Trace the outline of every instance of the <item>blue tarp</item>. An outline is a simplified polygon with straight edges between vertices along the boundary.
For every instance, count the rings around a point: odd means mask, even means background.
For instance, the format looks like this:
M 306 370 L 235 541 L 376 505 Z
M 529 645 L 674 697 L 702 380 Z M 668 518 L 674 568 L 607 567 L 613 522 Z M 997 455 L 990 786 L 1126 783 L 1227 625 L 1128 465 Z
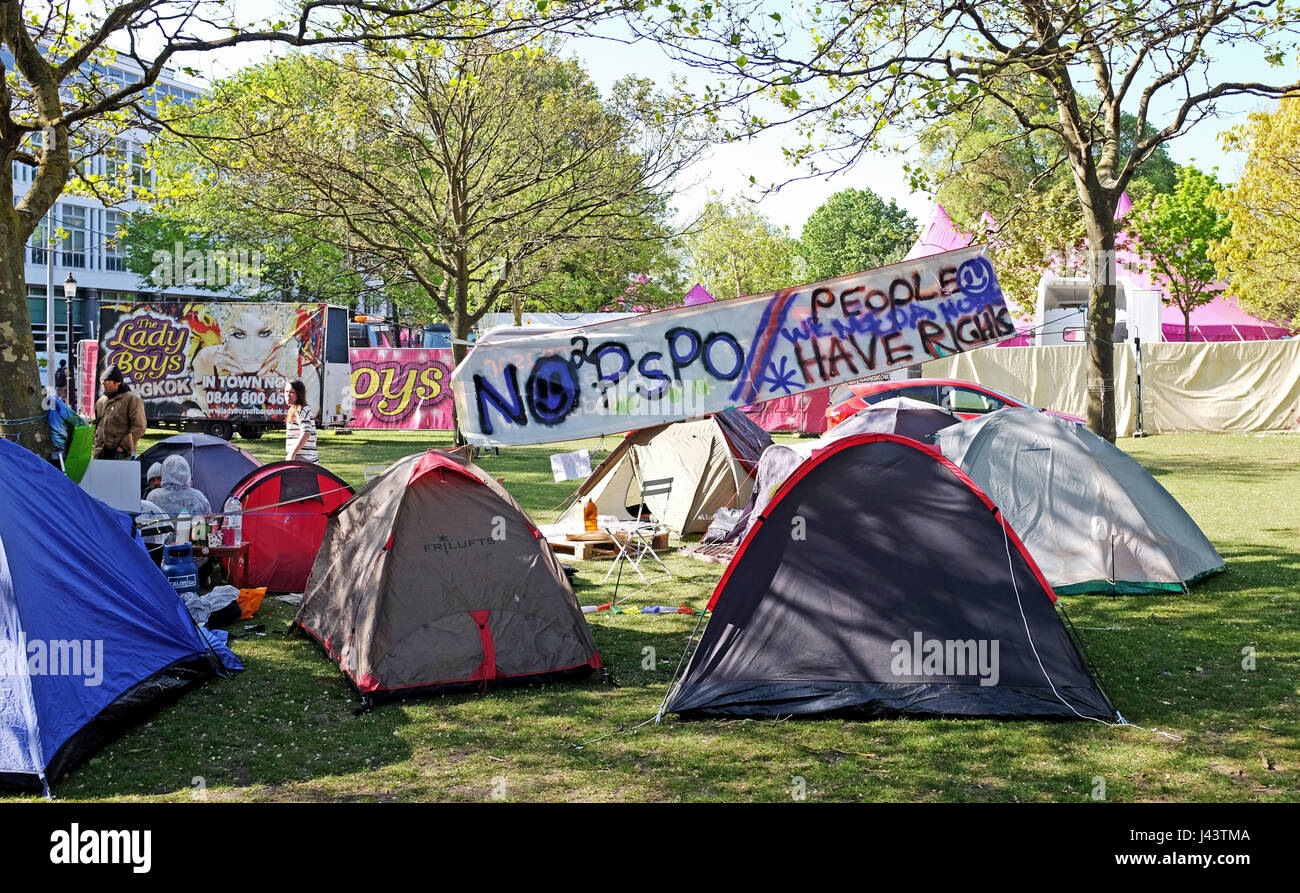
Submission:
M 229 631 L 222 629 L 210 629 L 206 627 L 200 627 L 200 631 L 227 670 L 236 671 L 245 669 L 243 664 L 229 647 Z
M 66 453 L 72 429 L 85 424 L 85 421 L 64 402 L 54 397 L 54 405 L 47 409 L 46 414 L 52 440 L 54 451 L 60 453 Z
M 39 788 L 88 754 L 104 735 L 113 734 L 129 715 L 217 670 L 216 657 L 173 589 L 123 525 L 123 516 L 94 499 L 50 464 L 18 445 L 0 438 L 0 781 Z

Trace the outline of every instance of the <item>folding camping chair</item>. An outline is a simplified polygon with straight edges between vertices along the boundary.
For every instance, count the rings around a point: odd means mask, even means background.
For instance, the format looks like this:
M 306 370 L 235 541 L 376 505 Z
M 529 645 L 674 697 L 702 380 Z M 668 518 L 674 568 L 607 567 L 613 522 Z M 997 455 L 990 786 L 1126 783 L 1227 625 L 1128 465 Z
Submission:
M 602 583 L 618 568 L 613 602 L 617 600 L 617 593 L 624 563 L 629 563 L 647 586 L 649 582 L 639 566 L 647 556 L 653 559 L 671 579 L 672 575 L 653 549 L 654 538 L 668 529 L 656 517 L 644 517 L 646 498 L 662 496 L 666 505 L 672 491 L 673 477 L 641 482 L 641 500 L 635 521 L 624 522 L 604 528 L 619 552 Z

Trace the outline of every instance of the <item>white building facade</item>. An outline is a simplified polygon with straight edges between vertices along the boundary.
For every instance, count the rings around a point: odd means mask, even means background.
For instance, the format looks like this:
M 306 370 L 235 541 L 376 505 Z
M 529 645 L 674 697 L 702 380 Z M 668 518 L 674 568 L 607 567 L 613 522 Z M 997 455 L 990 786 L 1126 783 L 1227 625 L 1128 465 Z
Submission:
M 146 206 L 132 198 L 110 207 L 93 198 L 64 192 L 27 242 L 25 271 L 29 309 L 37 352 L 44 361 L 48 347 L 47 296 L 52 289 L 55 362 L 69 358 L 69 333 L 73 350 L 81 339 L 96 338 L 99 302 L 134 301 L 167 297 L 205 296 L 210 300 L 214 295 L 188 289 L 157 288 L 126 269 L 126 255 L 119 238 L 130 214 Z M 148 130 L 134 129 L 111 139 L 103 151 L 83 160 L 82 173 L 126 180 L 129 190 L 149 186 L 151 173 L 145 162 L 145 145 L 150 137 Z M 191 104 L 202 94 L 200 89 L 167 73 L 152 86 L 151 97 L 170 97 L 177 102 Z M 99 76 L 111 84 L 124 86 L 140 78 L 139 69 L 126 60 L 108 65 L 88 63 Z M 11 170 L 15 202 L 30 188 L 36 169 L 16 160 Z M 76 296 L 71 302 L 71 334 L 65 283 L 70 276 L 76 281 Z M 8 70 L 13 70 L 13 59 L 6 49 L 0 55 Z M 40 134 L 34 134 L 34 141 L 38 146 Z

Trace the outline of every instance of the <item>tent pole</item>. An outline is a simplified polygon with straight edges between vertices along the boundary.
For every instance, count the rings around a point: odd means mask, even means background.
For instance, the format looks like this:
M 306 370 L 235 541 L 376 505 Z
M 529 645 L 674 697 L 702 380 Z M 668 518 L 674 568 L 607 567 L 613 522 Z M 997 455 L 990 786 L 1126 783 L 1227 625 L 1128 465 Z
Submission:
M 1135 335 L 1134 342 L 1136 357 L 1136 398 L 1137 402 L 1136 415 L 1136 429 L 1132 436 L 1136 438 L 1145 437 L 1143 413 L 1142 364 L 1142 349 L 1140 336 Z

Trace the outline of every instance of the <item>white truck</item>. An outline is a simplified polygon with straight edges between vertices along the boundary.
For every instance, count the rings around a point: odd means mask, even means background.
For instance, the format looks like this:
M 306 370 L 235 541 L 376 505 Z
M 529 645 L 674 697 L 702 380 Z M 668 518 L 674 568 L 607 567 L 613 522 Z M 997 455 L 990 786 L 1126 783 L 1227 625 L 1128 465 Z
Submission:
M 93 349 L 80 351 L 87 380 L 97 381 L 109 364 L 119 366 L 132 389 L 143 399 L 150 425 L 196 430 L 229 440 L 236 431 L 248 438 L 260 437 L 265 428 L 283 426 L 286 410 L 283 389 L 286 380 L 302 379 L 320 426 L 346 425 L 351 405 L 351 391 L 347 309 L 320 303 L 280 303 L 245 301 L 145 301 L 129 303 L 108 303 L 100 305 L 99 338 Z

